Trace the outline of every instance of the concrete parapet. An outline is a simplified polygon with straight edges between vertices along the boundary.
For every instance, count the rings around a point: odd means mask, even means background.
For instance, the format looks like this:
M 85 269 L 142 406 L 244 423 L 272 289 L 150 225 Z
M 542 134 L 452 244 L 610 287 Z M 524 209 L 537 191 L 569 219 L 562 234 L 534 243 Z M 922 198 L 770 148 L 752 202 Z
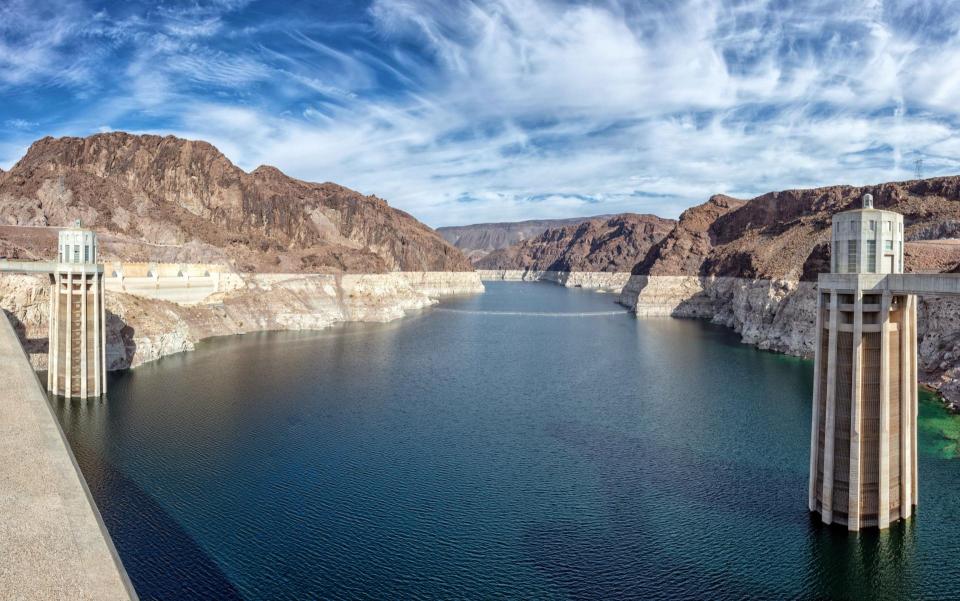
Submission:
M 136 595 L 128 579 L 44 393 L 7 318 L 0 317 L 0 426 L 0 552 L 0 598 L 23 600 L 73 599 L 106 600 L 135 599 Z
M 174 263 L 134 263 L 112 262 L 105 265 L 105 281 L 107 291 L 121 292 L 147 298 L 163 300 L 183 305 L 197 304 L 205 301 L 213 294 L 244 288 L 246 284 L 243 277 L 233 272 L 227 265 Z

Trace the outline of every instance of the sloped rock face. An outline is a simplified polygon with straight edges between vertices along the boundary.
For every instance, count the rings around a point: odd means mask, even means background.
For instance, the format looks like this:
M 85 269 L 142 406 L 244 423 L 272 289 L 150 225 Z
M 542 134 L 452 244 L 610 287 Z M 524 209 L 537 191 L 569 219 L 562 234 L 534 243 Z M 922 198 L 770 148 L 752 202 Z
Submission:
M 441 227 L 436 230 L 442 237 L 466 254 L 474 262 L 496 250 L 506 248 L 523 241 L 536 237 L 548 229 L 558 228 L 570 225 L 577 225 L 586 221 L 609 218 L 610 214 L 589 217 L 561 219 L 531 220 L 517 222 L 485 223 L 462 226 Z
M 708 202 L 684 211 L 676 225 L 662 240 L 652 246 L 648 252 L 632 269 L 632 273 L 647 275 L 699 275 L 702 265 L 713 248 L 714 238 L 711 228 L 719 217 L 743 206 L 746 202 L 719 195 L 711 198 Z
M 918 347 L 921 382 L 939 391 L 949 402 L 953 411 L 960 411 L 960 298 L 922 298 L 918 308 L 918 325 L 920 342 Z
M 82 138 L 44 138 L 34 143 L 26 154 L 0 181 L 0 224 L 28 226 L 65 226 L 79 218 L 87 226 L 119 240 L 117 255 L 103 258 L 135 260 L 155 249 L 169 247 L 181 249 L 181 261 L 209 262 L 212 255 L 222 255 L 240 272 L 315 272 L 468 271 L 473 268 L 463 255 L 429 228 L 375 196 L 366 196 L 332 183 L 318 184 L 292 179 L 273 167 L 261 167 L 250 173 L 243 172 L 209 143 L 157 136 L 111 133 Z M 31 248 L 28 240 L 22 245 L 25 252 L 50 255 L 56 250 L 38 244 Z
M 845 186 L 772 193 L 747 201 L 718 196 L 683 213 L 676 228 L 637 264 L 619 299 L 639 316 L 668 315 L 706 319 L 728 326 L 741 333 L 744 341 L 762 348 L 797 355 L 812 356 L 815 338 L 816 277 L 830 269 L 830 224 L 833 213 L 856 207 L 863 193 L 873 193 L 876 206 L 904 213 L 908 241 L 905 251 L 905 271 L 960 271 L 960 244 L 935 238 L 954 236 L 960 229 L 960 177 L 947 177 L 858 188 Z M 919 310 L 921 381 L 941 392 L 951 403 L 960 404 L 960 299 L 922 298 Z
M 747 201 L 714 195 L 708 202 L 688 210 L 681 217 L 676 229 L 654 248 L 632 271 L 638 275 L 691 275 L 815 281 L 818 274 L 829 270 L 830 252 L 830 227 L 833 214 L 858 207 L 863 194 L 872 193 L 876 207 L 896 211 L 904 215 L 907 240 L 920 241 L 950 237 L 960 231 L 960 177 L 953 176 L 861 187 L 840 186 L 769 193 Z M 906 265 L 907 270 L 928 269 L 917 246 L 915 260 Z
M 606 219 L 596 219 L 565 227 L 549 229 L 534 238 L 491 253 L 475 263 L 478 269 L 489 270 L 514 270 L 556 272 L 629 272 L 632 266 L 645 255 L 650 248 L 670 232 L 676 222 L 650 215 L 622 214 Z

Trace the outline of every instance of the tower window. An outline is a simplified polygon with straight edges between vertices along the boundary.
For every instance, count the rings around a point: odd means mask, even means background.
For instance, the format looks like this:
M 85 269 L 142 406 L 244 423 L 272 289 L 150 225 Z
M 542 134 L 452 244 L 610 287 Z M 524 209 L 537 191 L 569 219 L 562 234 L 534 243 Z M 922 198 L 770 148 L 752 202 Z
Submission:
M 877 242 L 874 240 L 867 240 L 867 250 L 868 254 L 867 263 L 867 271 L 870 273 L 876 273 L 877 269 L 876 270 Z
M 884 243 L 884 249 L 887 251 L 893 251 L 893 241 L 891 240 L 886 240 Z
M 857 240 L 848 240 L 847 257 L 847 273 L 857 273 L 858 268 Z

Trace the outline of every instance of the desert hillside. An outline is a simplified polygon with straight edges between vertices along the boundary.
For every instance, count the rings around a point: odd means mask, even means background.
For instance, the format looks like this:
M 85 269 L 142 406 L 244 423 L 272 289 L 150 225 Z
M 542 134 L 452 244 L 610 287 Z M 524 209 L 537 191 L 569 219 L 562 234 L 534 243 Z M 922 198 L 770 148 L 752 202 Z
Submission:
M 78 219 L 101 234 L 104 259 L 227 263 L 242 272 L 323 272 L 470 271 L 473 267 L 460 252 L 407 213 L 390 207 L 384 200 L 331 183 L 312 183 L 291 178 L 274 167 L 262 166 L 247 174 L 207 142 L 118 132 L 79 138 L 44 138 L 34 143 L 24 157 L 6 173 L 0 172 L 0 224 L 9 226 L 0 231 L 0 250 L 7 256 L 42 258 L 52 256 L 54 249 L 40 233 L 33 237 L 31 226 L 65 226 Z
M 674 230 L 654 247 L 634 269 L 634 273 L 642 275 L 716 275 L 757 279 L 774 278 L 815 281 L 818 273 L 829 271 L 830 251 L 829 244 L 831 220 L 834 213 L 858 207 L 863 194 L 872 193 L 876 207 L 904 214 L 907 239 L 905 265 L 906 271 L 951 271 L 960 261 L 955 245 L 948 242 L 932 243 L 928 241 L 960 237 L 960 176 L 950 176 L 930 179 L 888 183 L 864 187 L 838 186 L 768 193 L 747 201 L 718 195 L 684 212 Z
M 593 272 L 628 272 L 650 249 L 673 229 L 675 221 L 654 216 L 627 213 L 605 218 L 596 218 L 578 224 L 548 229 L 535 237 L 493 252 L 475 263 L 479 269 L 492 270 L 526 270 L 572 272 L 576 271 Z
M 547 230 L 572 225 L 577 225 L 586 221 L 608 218 L 612 215 L 598 215 L 598 216 L 557 219 L 529 220 L 517 222 L 484 223 L 461 226 L 439 227 L 437 233 L 466 254 L 471 260 L 475 262 L 492 252 L 538 236 Z

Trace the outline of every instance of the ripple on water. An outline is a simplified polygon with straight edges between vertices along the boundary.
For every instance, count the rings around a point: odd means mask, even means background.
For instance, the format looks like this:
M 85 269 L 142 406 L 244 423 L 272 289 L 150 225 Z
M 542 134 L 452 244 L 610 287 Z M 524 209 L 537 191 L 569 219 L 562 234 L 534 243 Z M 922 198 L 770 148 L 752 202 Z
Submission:
M 491 283 L 483 296 L 457 299 L 397 323 L 346 326 L 311 334 L 276 333 L 217 340 L 116 377 L 107 402 L 54 405 L 126 566 L 142 598 L 175 599 L 497 599 L 899 599 L 960 597 L 957 555 L 960 532 L 956 460 L 957 420 L 929 401 L 922 404 L 920 516 L 885 532 L 855 535 L 817 525 L 805 510 L 811 369 L 808 363 L 750 349 L 727 331 L 695 321 L 630 318 L 605 295 L 539 284 Z

